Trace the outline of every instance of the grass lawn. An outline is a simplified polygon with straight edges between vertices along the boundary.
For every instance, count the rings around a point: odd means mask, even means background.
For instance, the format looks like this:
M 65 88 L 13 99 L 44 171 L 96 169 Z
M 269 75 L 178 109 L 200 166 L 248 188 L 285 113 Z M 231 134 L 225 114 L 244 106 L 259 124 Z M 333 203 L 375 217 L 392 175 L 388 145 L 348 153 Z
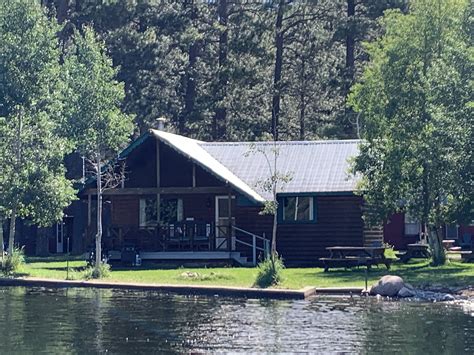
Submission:
M 187 284 L 233 286 L 252 287 L 257 273 L 257 268 L 220 267 L 212 268 L 184 268 L 164 269 L 151 266 L 127 269 L 118 267 L 112 267 L 111 276 L 104 280 L 114 282 L 126 282 L 172 284 Z M 374 268 L 368 273 L 370 285 L 384 275 L 393 274 L 401 276 L 408 282 L 416 286 L 438 285 L 449 286 L 474 286 L 474 264 L 453 262 L 441 267 L 431 267 L 427 260 L 415 261 L 407 264 L 393 263 L 391 270 L 386 270 L 385 267 Z M 286 268 L 283 273 L 284 279 L 279 288 L 299 289 L 306 286 L 327 287 L 365 286 L 365 269 L 332 269 L 326 273 L 320 268 Z M 66 279 L 66 261 L 55 258 L 29 258 L 17 276 L 23 276 L 45 278 Z M 80 260 L 69 261 L 71 278 L 81 279 L 86 263 Z M 181 276 L 186 272 L 195 273 L 192 277 Z

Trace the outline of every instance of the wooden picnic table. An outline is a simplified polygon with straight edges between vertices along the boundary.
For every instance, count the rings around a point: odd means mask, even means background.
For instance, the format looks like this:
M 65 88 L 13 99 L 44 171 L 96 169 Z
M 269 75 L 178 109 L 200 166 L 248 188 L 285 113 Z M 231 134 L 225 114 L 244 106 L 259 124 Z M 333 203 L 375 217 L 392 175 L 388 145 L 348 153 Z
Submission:
M 407 245 L 407 249 L 405 253 L 400 253 L 397 255 L 401 260 L 402 262 L 406 263 L 412 258 L 430 258 L 431 256 L 429 250 L 429 245 L 424 243 L 412 243 L 414 244 L 409 244 Z
M 330 252 L 329 258 L 320 258 L 319 260 L 324 263 L 324 271 L 327 272 L 330 267 L 342 267 L 365 266 L 369 268 L 373 265 L 384 264 L 389 270 L 391 260 L 385 258 L 384 251 L 385 251 L 385 247 L 337 246 L 325 248 Z
M 454 247 L 455 241 L 454 239 L 446 239 L 442 241 L 443 247 L 444 245 L 445 250 L 449 250 L 450 248 Z

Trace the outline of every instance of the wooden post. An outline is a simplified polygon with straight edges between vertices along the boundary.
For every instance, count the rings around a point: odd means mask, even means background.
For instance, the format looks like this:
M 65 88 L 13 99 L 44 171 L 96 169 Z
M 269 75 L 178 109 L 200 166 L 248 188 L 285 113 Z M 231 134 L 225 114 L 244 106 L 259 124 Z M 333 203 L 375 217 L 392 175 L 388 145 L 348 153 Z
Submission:
M 256 236 L 254 235 L 252 235 L 252 243 L 253 247 L 252 254 L 253 265 L 256 266 L 257 262 L 256 264 Z
M 231 251 L 232 249 L 232 203 L 232 191 L 229 187 L 228 194 L 228 251 Z
M 160 180 L 161 175 L 160 172 L 161 171 L 160 166 L 160 142 L 158 138 L 156 138 L 156 188 L 160 188 L 161 181 Z M 159 225 L 160 219 L 160 193 L 157 193 L 156 197 L 157 199 L 156 205 L 157 211 L 157 221 Z
M 87 219 L 88 223 L 88 227 L 90 227 L 91 223 L 91 202 L 92 196 L 90 193 L 88 196 L 88 214 Z

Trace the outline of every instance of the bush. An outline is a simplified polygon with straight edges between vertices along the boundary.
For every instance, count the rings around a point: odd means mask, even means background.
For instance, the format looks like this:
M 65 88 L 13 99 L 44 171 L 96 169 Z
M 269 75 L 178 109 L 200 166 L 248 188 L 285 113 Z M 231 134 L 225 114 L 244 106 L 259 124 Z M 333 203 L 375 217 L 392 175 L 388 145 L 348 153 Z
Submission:
M 258 266 L 258 272 L 255 283 L 258 286 L 263 288 L 275 285 L 277 285 L 282 282 L 282 271 L 285 267 L 282 258 L 277 255 L 273 255 L 260 262 Z
M 17 272 L 24 263 L 25 262 L 24 249 L 22 248 L 14 248 L 12 253 L 10 255 L 10 253 L 3 259 L 2 270 L 5 275 L 10 275 Z
M 385 258 L 390 259 L 397 259 L 396 253 L 394 249 L 394 246 L 387 243 L 384 243 L 385 250 L 384 253 Z
M 106 263 L 101 263 L 96 267 L 92 266 L 87 268 L 84 272 L 84 278 L 87 279 L 96 279 L 105 278 L 109 276 L 110 276 L 110 265 Z

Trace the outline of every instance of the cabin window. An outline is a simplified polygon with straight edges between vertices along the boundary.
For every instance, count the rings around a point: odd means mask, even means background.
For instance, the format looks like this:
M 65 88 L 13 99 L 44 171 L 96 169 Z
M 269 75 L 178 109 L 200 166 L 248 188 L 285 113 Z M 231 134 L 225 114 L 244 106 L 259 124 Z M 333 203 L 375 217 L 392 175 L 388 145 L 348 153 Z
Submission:
M 305 222 L 314 221 L 314 198 L 310 196 L 287 196 L 282 198 L 282 206 L 281 210 L 282 212 L 281 216 L 282 222 Z
M 421 231 L 421 225 L 419 221 L 415 218 L 411 216 L 407 213 L 405 213 L 404 218 L 404 222 L 405 234 L 406 236 L 410 236 L 419 235 Z
M 178 198 L 166 199 L 162 198 L 160 201 L 160 222 L 164 224 L 172 224 L 183 220 L 183 200 Z
M 164 224 L 172 224 L 183 220 L 183 200 L 178 198 L 160 198 L 160 222 Z M 156 227 L 158 224 L 157 201 L 157 197 L 140 198 L 140 211 L 139 215 L 140 221 L 140 227 Z
M 139 223 L 140 227 L 152 227 L 156 226 L 158 222 L 157 216 L 157 201 L 156 197 L 151 197 L 149 198 L 141 198 L 140 200 Z

